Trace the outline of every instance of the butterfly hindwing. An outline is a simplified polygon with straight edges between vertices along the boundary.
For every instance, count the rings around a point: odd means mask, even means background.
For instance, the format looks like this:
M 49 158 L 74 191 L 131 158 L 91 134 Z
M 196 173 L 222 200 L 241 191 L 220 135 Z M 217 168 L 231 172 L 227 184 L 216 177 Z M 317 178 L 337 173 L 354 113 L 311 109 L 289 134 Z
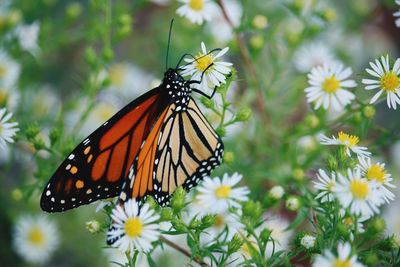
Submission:
M 43 211 L 54 212 L 66 210 L 101 199 L 114 197 L 120 194 L 122 185 L 135 158 L 143 142 L 151 130 L 155 122 L 168 103 L 159 86 L 133 101 L 122 109 L 90 135 L 72 151 L 56 171 L 43 191 L 40 203 Z
M 160 116 L 163 120 L 159 127 L 154 126 L 148 138 L 146 139 L 143 147 L 138 154 L 131 168 L 129 178 L 120 196 L 120 205 L 127 199 L 132 198 L 140 199 L 145 198 L 150 195 L 154 197 L 159 204 L 163 206 L 168 204 L 170 198 L 176 187 L 183 185 L 184 189 L 188 190 L 197 185 L 203 177 L 210 174 L 212 170 L 221 164 L 223 152 L 223 144 L 220 138 L 213 129 L 199 109 L 194 100 L 190 97 L 188 102 L 183 109 L 178 107 L 175 103 L 170 105 Z M 145 185 L 142 181 L 146 181 Z

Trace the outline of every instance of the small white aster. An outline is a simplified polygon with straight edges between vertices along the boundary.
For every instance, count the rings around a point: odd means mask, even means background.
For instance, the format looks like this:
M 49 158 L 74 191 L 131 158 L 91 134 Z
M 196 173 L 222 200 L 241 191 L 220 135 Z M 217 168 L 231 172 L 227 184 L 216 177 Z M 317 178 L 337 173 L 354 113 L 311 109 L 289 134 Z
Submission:
M 55 224 L 47 219 L 47 217 L 41 216 L 36 217 L 26 216 L 21 216 L 17 221 L 14 228 L 13 239 L 13 245 L 14 249 L 22 258 L 31 263 L 42 264 L 48 260 L 53 252 L 58 247 L 59 241 L 59 237 L 57 228 Z
M 377 162 L 376 164 L 372 163 L 371 158 L 358 157 L 359 162 L 357 166 L 361 169 L 361 175 L 369 180 L 376 180 L 377 188 L 381 193 L 385 202 L 388 203 L 393 200 L 394 200 L 395 196 L 387 187 L 393 188 L 397 187 L 391 183 L 392 179 L 390 174 L 385 169 L 385 164 Z
M 197 59 L 191 59 L 185 58 L 185 61 L 189 63 L 181 68 L 183 69 L 182 74 L 184 76 L 191 76 L 190 80 L 200 81 L 203 73 L 205 71 L 202 81 L 199 85 L 195 84 L 193 86 L 198 88 L 204 92 L 207 92 L 211 88 L 212 90 L 216 86 L 226 83 L 226 75 L 231 72 L 230 66 L 232 66 L 232 63 L 219 61 L 222 56 L 226 54 L 230 47 L 226 47 L 220 51 L 216 54 L 208 52 L 204 43 L 202 41 L 201 46 L 202 51 L 195 58 Z
M 87 230 L 92 233 L 97 233 L 100 229 L 100 223 L 96 220 L 90 220 L 85 223 L 86 227 Z
M 349 104 L 356 97 L 353 93 L 343 88 L 351 88 L 357 86 L 356 81 L 348 79 L 352 72 L 351 67 L 345 68 L 342 64 L 333 63 L 331 64 L 325 64 L 321 66 L 314 67 L 308 75 L 309 80 L 308 81 L 311 86 L 304 90 L 307 98 L 307 102 L 315 102 L 315 110 L 322 106 L 326 111 L 330 106 L 336 111 L 343 110 L 345 106 Z
M 387 106 L 390 108 L 396 109 L 398 104 L 400 104 L 400 80 L 399 76 L 400 70 L 400 58 L 396 59 L 394 64 L 392 70 L 390 70 L 389 56 L 387 54 L 386 57 L 382 56 L 380 61 L 377 59 L 375 59 L 375 63 L 370 61 L 369 64 L 372 69 L 367 68 L 366 71 L 368 73 L 372 76 L 379 79 L 362 79 L 362 83 L 366 85 L 365 89 L 368 90 L 379 89 L 379 91 L 374 95 L 370 101 L 370 105 L 376 102 L 384 91 L 386 94 Z
M 140 251 L 147 252 L 151 250 L 152 246 L 151 242 L 156 241 L 159 237 L 160 233 L 156 230 L 160 227 L 155 223 L 159 218 L 146 202 L 139 211 L 139 203 L 134 199 L 130 199 L 124 203 L 124 207 L 117 205 L 113 210 L 111 215 L 112 221 L 111 227 L 107 234 L 107 242 L 113 246 L 124 252 L 129 251 L 132 255 L 135 249 Z
M 331 171 L 331 176 L 328 176 L 324 170 L 320 169 L 319 168 L 317 176 L 318 180 L 319 181 L 313 181 L 314 185 L 316 189 L 320 190 L 320 193 L 314 198 L 317 199 L 321 199 L 321 203 L 328 201 L 333 201 L 334 197 L 332 194 L 332 188 L 335 184 L 336 180 L 336 176 L 335 172 Z
M 271 198 L 277 200 L 281 199 L 285 192 L 284 188 L 282 186 L 278 185 L 274 186 L 273 186 L 270 190 L 268 194 Z
M 266 248 L 266 256 L 271 258 L 272 252 L 276 253 L 278 251 L 284 250 L 288 248 L 289 243 L 293 234 L 293 230 L 287 230 L 289 223 L 288 221 L 280 217 L 271 217 L 259 227 L 260 231 L 265 228 L 271 230 L 270 238 L 274 239 L 274 244 L 272 241 L 268 241 Z
M 193 23 L 202 24 L 204 20 L 207 21 L 211 20 L 219 10 L 219 6 L 212 1 L 208 0 L 178 0 L 185 5 L 178 8 L 176 12 L 180 15 L 185 17 L 189 19 Z
M 375 180 L 369 181 L 365 178 L 361 178 L 360 169 L 356 168 L 355 170 L 348 169 L 346 177 L 339 173 L 337 173 L 337 183 L 333 186 L 332 190 L 335 196 L 339 201 L 344 208 L 349 208 L 350 213 L 356 215 L 360 215 L 364 217 L 370 217 L 374 214 L 379 212 L 378 208 L 382 203 L 382 195 L 376 188 L 377 186 Z
M 21 25 L 16 28 L 16 34 L 20 44 L 21 48 L 29 52 L 33 55 L 35 56 L 40 52 L 40 48 L 38 45 L 38 38 L 40 30 L 40 25 L 38 21 L 36 21 L 29 25 Z
M 0 148 L 3 149 L 6 147 L 6 142 L 11 143 L 15 142 L 12 138 L 16 133 L 19 129 L 18 127 L 17 129 L 18 123 L 16 122 L 7 122 L 11 119 L 12 113 L 7 113 L 6 108 L 2 108 L 1 110 L 0 108 Z
M 9 56 L 4 50 L 0 49 L 0 87 L 8 88 L 12 88 L 16 83 L 19 77 L 20 71 L 20 65 L 15 61 L 9 57 Z
M 338 137 L 332 136 L 332 138 L 329 138 L 321 133 L 318 137 L 319 140 L 322 145 L 341 145 L 346 147 L 346 152 L 349 157 L 351 157 L 351 155 L 350 151 L 351 151 L 359 156 L 368 157 L 372 154 L 368 151 L 367 147 L 357 146 L 359 139 L 357 136 L 345 134 L 347 133 L 340 132 L 338 133 Z
M 300 72 L 309 72 L 313 68 L 318 66 L 322 66 L 327 63 L 327 65 L 339 62 L 335 58 L 332 52 L 329 47 L 321 42 L 317 41 L 303 45 L 302 47 L 295 52 L 294 57 L 294 65 L 296 69 Z
M 230 178 L 226 172 L 223 177 L 222 181 L 217 177 L 213 178 L 205 177 L 201 185 L 197 187 L 197 191 L 199 192 L 196 196 L 197 201 L 211 213 L 222 213 L 228 211 L 229 207 L 233 207 L 240 208 L 241 206 L 237 201 L 245 201 L 248 199 L 247 195 L 249 191 L 247 187 L 232 188 L 239 183 L 243 176 L 235 172 Z
M 364 265 L 358 262 L 357 259 L 357 255 L 351 255 L 351 247 L 350 243 L 345 242 L 347 243 L 339 243 L 338 245 L 337 252 L 338 256 L 336 256 L 329 250 L 325 250 L 323 255 L 317 255 L 313 264 L 313 267 L 322 267 L 320 266 L 327 267 L 343 266 L 352 267 L 363 267 Z
M 400 10 L 395 12 L 394 11 L 393 16 L 396 17 L 395 23 L 397 27 L 400 27 Z M 395 3 L 400 6 L 400 0 L 395 0 Z
M 222 212 L 224 213 L 215 214 L 215 223 L 211 227 L 207 228 L 207 231 L 202 234 L 202 241 L 209 244 L 215 242 L 217 237 L 221 241 L 226 238 L 227 240 L 231 240 L 236 233 L 245 227 L 240 221 L 240 217 L 234 213 L 228 212 Z M 222 236 L 221 233 L 227 228 L 227 235 L 223 234 Z

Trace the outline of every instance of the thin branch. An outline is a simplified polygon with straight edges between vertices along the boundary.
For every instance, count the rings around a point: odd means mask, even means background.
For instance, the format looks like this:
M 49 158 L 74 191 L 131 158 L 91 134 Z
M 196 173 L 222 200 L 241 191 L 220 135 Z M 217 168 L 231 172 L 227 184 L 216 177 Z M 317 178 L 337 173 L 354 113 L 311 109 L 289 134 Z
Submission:
M 266 116 L 267 121 L 269 120 L 269 116 L 267 110 L 264 93 L 262 89 L 261 83 L 256 70 L 251 60 L 250 55 L 246 47 L 244 40 L 236 29 L 226 12 L 225 8 L 221 0 L 216 0 L 221 9 L 224 17 L 227 22 L 231 27 L 233 29 L 234 33 L 238 46 L 240 54 L 244 62 L 253 81 L 257 88 L 257 97 L 255 107 L 260 113 Z
M 193 259 L 196 262 L 202 266 L 209 266 L 208 264 L 202 261 L 202 259 L 200 259 L 192 255 L 192 253 L 178 245 L 167 239 L 163 236 L 161 234 L 160 238 L 162 241 L 171 247 L 179 251 L 188 257 Z

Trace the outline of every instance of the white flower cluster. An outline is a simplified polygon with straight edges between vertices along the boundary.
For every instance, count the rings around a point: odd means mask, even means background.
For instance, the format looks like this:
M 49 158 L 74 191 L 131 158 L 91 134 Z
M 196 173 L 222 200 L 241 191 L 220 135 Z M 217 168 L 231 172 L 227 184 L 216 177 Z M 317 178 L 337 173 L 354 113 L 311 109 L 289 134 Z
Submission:
M 359 147 L 355 145 L 358 143 L 358 137 L 345 134 L 340 131 L 338 140 L 334 137 L 330 139 L 323 135 L 321 139 L 321 144 L 330 145 L 342 145 L 346 147 L 348 155 L 350 156 L 350 150 L 357 154 L 358 164 L 354 169 L 348 169 L 346 174 L 338 172 L 333 172 L 329 175 L 322 169 L 319 170 L 317 176 L 318 181 L 314 182 L 316 188 L 319 192 L 315 199 L 321 199 L 321 202 L 329 202 L 338 199 L 344 209 L 348 209 L 351 214 L 358 215 L 365 219 L 370 217 L 379 212 L 379 207 L 384 204 L 388 203 L 394 199 L 394 195 L 389 189 L 396 187 L 391 183 L 392 179 L 391 176 L 385 169 L 385 163 L 374 163 L 369 156 L 370 154 L 365 147 Z

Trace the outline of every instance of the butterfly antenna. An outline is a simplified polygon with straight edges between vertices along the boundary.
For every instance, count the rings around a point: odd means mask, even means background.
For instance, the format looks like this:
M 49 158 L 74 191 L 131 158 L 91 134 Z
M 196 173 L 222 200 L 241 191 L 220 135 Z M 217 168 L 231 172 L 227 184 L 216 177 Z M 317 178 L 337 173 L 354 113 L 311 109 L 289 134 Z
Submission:
M 170 44 L 172 29 L 173 24 L 174 20 L 174 17 L 171 21 L 169 32 L 168 43 L 167 47 L 166 60 L 166 71 L 168 68 L 168 60 L 169 52 Z

